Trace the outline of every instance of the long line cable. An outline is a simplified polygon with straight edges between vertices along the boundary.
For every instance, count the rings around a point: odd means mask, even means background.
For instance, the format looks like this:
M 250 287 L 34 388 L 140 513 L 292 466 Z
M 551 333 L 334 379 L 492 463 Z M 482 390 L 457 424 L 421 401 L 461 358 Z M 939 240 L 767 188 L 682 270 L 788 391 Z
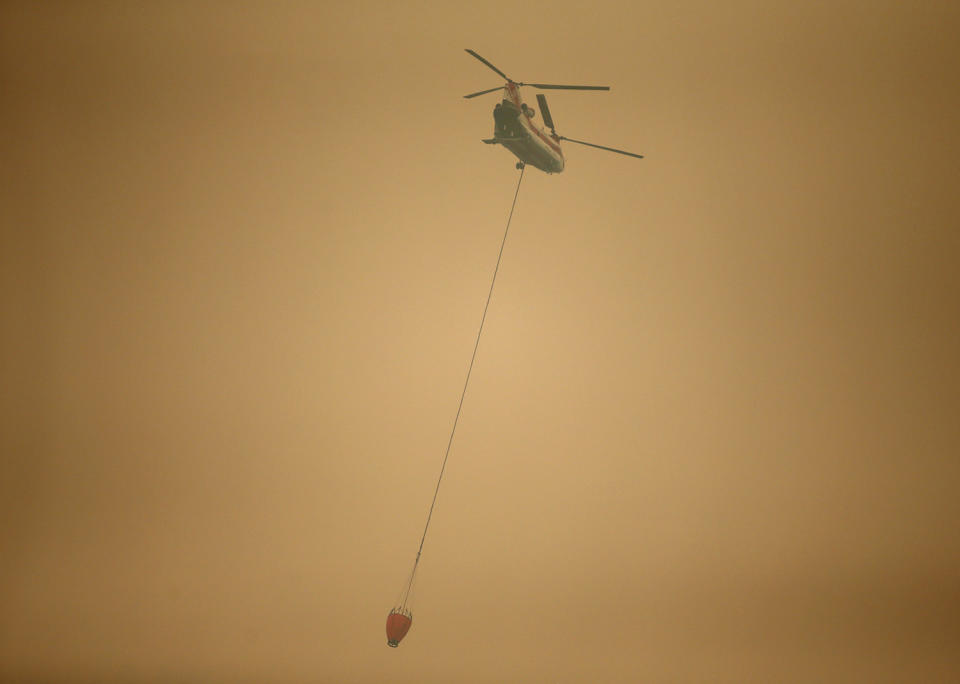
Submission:
M 461 412 L 477 352 L 485 320 L 491 299 L 516 203 L 526 166 L 521 166 L 521 170 L 502 241 L 475 343 L 466 378 L 440 472 L 429 510 L 424 530 L 409 579 L 399 608 L 405 609 L 413 583 L 441 483 Z

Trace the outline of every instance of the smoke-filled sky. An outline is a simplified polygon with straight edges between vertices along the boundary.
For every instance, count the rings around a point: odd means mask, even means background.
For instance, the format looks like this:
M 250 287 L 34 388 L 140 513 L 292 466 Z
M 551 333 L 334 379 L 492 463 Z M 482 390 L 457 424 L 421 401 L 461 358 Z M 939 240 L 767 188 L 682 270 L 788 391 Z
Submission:
M 960 677 L 960 275 L 957 3 L 951 2 L 705 2 L 590 4 L 557 2 L 80 3 L 5 3 L 0 13 L 3 355 L 0 400 L 0 680 L 32 682 L 738 682 L 957 681 Z M 509 151 L 479 142 L 492 134 L 495 93 L 466 101 L 461 96 L 502 82 L 463 48 L 473 48 L 517 81 L 611 85 L 610 93 L 547 92 L 560 134 L 645 154 L 643 161 L 569 144 L 564 174 L 526 172 L 415 587 L 413 628 L 398 649 L 387 649 L 383 625 L 413 562 L 465 377 L 518 174 Z

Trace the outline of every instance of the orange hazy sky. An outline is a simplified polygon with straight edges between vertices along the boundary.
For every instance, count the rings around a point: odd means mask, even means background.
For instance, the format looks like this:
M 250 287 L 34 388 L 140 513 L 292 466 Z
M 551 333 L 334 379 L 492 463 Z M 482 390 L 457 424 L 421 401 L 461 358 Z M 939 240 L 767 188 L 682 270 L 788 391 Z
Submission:
M 786 682 L 960 681 L 960 194 L 957 73 L 960 8 L 955 2 L 734 2 L 4 3 L 0 9 L 2 385 L 0 415 L 0 680 L 25 682 Z M 500 80 L 463 50 L 473 48 L 516 80 L 611 85 L 610 93 L 547 92 L 560 134 L 645 154 L 643 161 L 569 144 L 564 174 L 526 173 L 418 575 L 412 630 L 398 649 L 386 648 L 383 622 L 410 570 L 457 407 L 518 173 L 507 150 L 488 145 L 497 95 L 462 99 Z

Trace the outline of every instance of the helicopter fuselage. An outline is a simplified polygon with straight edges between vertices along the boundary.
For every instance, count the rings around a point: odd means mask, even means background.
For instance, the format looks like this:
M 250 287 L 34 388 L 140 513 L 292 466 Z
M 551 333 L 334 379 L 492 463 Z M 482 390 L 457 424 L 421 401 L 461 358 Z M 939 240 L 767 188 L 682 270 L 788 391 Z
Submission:
M 490 144 L 499 144 L 510 150 L 523 164 L 530 164 L 547 173 L 558 173 L 563 171 L 565 162 L 558 137 L 548 133 L 533 121 L 535 111 L 523 103 L 516 83 L 508 82 L 503 89 L 503 100 L 494 109 L 494 138 L 483 141 Z

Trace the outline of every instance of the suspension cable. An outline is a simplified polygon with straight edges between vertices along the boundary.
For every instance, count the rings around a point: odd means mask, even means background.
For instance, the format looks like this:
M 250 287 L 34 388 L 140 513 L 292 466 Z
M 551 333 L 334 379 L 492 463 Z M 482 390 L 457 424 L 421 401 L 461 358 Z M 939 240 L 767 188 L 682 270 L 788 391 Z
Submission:
M 448 442 L 434 494 L 429 510 L 424 530 L 409 579 L 399 608 L 405 609 L 413 583 L 439 490 L 457 426 L 478 348 L 488 308 L 490 303 L 500 264 L 525 169 L 525 165 L 520 168 L 520 174 L 501 245 L 474 347 L 455 418 Z

